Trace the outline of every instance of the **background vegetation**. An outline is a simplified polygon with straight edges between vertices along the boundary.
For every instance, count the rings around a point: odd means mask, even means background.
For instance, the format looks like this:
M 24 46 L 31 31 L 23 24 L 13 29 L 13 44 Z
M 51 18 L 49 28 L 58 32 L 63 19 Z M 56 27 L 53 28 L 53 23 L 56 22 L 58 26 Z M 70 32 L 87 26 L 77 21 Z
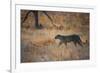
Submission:
M 84 60 L 89 59 L 89 13 L 70 12 L 62 12 L 50 11 L 46 11 L 47 14 L 51 17 L 52 21 L 48 18 L 49 17 L 42 12 L 44 11 L 38 11 L 38 23 L 42 25 L 42 28 L 40 29 L 36 28 L 35 23 L 36 22 L 34 13 L 32 13 L 30 12 L 27 16 L 26 20 L 23 23 L 23 19 L 24 21 L 26 14 L 30 11 L 28 10 L 21 10 L 21 62 L 25 63 L 26 62 L 37 62 L 54 61 L 59 61 L 76 60 Z M 60 46 L 58 46 L 59 42 L 59 40 L 55 40 L 54 37 L 58 34 L 65 35 L 76 34 L 80 36 L 83 42 L 83 46 L 85 47 L 78 46 L 80 45 L 75 46 L 72 42 L 68 43 L 68 44 L 66 47 L 64 44 Z

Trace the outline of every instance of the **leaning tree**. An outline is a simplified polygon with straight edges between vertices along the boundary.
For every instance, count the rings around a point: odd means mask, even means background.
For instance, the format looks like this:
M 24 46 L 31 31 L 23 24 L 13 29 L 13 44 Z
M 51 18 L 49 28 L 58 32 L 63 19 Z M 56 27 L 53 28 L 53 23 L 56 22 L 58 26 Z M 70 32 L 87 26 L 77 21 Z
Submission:
M 29 10 L 26 14 L 22 22 L 22 24 L 25 22 L 28 17 L 29 14 L 32 13 L 34 14 L 35 22 L 35 27 L 38 29 L 40 29 L 44 27 L 40 24 L 39 23 L 39 14 L 38 16 L 39 11 L 37 11 Z M 53 23 L 53 21 L 49 15 L 48 16 L 47 12 L 43 11 L 40 11 L 43 13 L 49 18 L 52 23 Z

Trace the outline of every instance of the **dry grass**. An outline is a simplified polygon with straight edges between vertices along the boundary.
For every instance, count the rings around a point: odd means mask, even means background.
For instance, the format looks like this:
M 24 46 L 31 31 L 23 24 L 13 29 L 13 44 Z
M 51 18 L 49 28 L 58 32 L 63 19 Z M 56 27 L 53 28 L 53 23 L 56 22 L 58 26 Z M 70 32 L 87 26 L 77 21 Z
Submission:
M 83 48 L 78 45 L 76 46 L 72 43 L 68 43 L 68 44 L 66 47 L 64 44 L 60 46 L 58 46 L 59 42 L 59 40 L 55 40 L 54 37 L 56 34 L 63 34 L 66 32 L 62 31 L 62 32 L 58 30 L 54 30 L 56 29 L 49 31 L 51 30 L 42 29 L 44 30 L 37 30 L 33 31 L 33 35 L 32 33 L 30 34 L 28 33 L 29 31 L 22 33 L 22 40 L 21 47 L 22 45 L 21 52 L 21 61 L 24 62 L 40 62 L 44 61 L 42 62 L 47 61 L 56 61 L 71 60 L 78 60 L 85 59 L 89 59 L 89 46 L 84 45 L 84 47 Z M 31 29 L 30 32 L 32 32 Z M 59 33 L 57 32 L 59 31 Z
M 49 14 L 52 18 L 57 26 L 57 28 L 53 26 L 51 22 L 41 13 L 40 14 L 40 21 L 43 25 L 46 28 L 40 29 L 36 29 L 34 25 L 34 18 L 32 20 L 32 16 L 34 17 L 34 15 L 30 14 L 27 20 L 22 24 L 23 26 L 21 28 L 21 62 L 25 63 L 26 62 L 37 62 L 54 61 L 59 61 L 76 60 L 84 60 L 89 59 L 89 28 L 89 16 L 88 14 L 80 13 L 70 13 L 52 12 L 48 12 Z M 59 34 L 65 35 L 74 34 L 78 34 L 81 38 L 83 42 L 86 42 L 86 39 L 88 43 L 84 43 L 83 47 L 79 46 L 80 45 L 75 46 L 72 42 L 68 43 L 68 45 L 67 46 L 63 44 L 61 46 L 57 45 L 59 44 L 59 40 L 55 40 L 54 37 Z M 27 11 L 22 11 L 21 16 L 23 16 L 22 19 Z M 61 26 L 61 30 L 60 28 Z

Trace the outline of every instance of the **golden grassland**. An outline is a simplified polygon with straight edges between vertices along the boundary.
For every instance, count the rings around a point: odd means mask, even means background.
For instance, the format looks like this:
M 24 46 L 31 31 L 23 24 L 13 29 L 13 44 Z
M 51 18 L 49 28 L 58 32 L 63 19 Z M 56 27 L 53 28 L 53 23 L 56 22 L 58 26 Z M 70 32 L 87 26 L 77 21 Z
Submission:
M 33 15 L 30 13 L 26 21 L 22 24 L 20 24 L 24 26 L 21 26 L 21 62 L 38 62 L 55 61 L 59 61 L 76 60 L 84 60 L 89 59 L 89 14 L 87 13 L 80 13 L 64 12 L 48 12 L 50 11 L 46 12 L 52 17 L 54 24 L 52 24 L 46 16 L 41 12 L 39 12 L 39 23 L 40 23 L 45 27 L 42 29 L 37 29 L 35 28 L 34 19 L 34 15 Z M 64 35 L 76 34 L 79 35 L 83 42 L 83 47 L 79 46 L 80 45 L 75 46 L 73 43 L 73 42 L 68 43 L 68 45 L 67 46 L 63 44 L 60 47 L 59 44 L 59 40 L 57 40 L 56 41 L 55 36 L 59 34 Z M 25 14 L 27 11 L 23 10 L 22 12 L 21 10 L 21 21 L 24 18 Z M 60 28 L 61 26 L 61 30 Z M 87 43 L 86 41 L 87 39 Z M 56 26 L 58 27 L 55 27 Z

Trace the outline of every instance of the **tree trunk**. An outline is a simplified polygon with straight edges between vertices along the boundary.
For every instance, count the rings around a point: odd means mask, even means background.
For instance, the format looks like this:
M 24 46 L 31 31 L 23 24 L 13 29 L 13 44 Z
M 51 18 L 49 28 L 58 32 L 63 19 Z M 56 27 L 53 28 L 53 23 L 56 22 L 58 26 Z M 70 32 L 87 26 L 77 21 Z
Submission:
M 34 11 L 35 23 L 35 27 L 38 28 L 39 28 L 39 20 L 38 15 L 38 11 Z
M 28 16 L 31 12 L 34 14 L 35 22 L 35 27 L 38 29 L 42 29 L 43 28 L 42 24 L 39 24 L 39 14 L 38 16 L 39 11 L 34 11 L 30 10 L 26 15 L 23 21 L 21 22 L 24 23 Z M 44 11 L 42 12 L 49 18 L 52 23 L 53 21 L 49 15 Z

